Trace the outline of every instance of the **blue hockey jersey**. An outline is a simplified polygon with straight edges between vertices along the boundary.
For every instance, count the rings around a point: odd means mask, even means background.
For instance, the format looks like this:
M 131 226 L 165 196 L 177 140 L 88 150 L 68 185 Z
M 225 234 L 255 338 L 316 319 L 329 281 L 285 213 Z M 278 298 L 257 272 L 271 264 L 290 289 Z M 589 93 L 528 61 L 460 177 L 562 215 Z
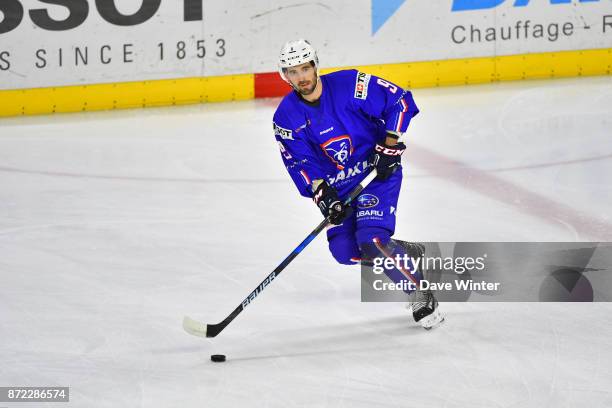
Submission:
M 419 111 L 410 92 L 378 77 L 354 70 L 344 70 L 320 76 L 323 88 L 321 97 L 316 104 L 307 103 L 294 91 L 285 96 L 274 114 L 273 123 L 275 137 L 279 145 L 283 161 L 301 195 L 312 198 L 311 181 L 317 179 L 324 179 L 334 186 L 342 198 L 365 177 L 368 167 L 367 160 L 376 143 L 384 141 L 387 131 L 404 133 L 411 120 Z

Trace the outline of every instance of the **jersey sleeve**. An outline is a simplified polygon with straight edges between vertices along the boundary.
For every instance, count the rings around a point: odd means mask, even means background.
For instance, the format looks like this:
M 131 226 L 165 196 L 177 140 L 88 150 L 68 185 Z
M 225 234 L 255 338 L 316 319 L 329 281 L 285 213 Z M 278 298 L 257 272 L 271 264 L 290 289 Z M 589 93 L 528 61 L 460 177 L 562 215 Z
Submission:
M 405 90 L 398 86 L 381 78 L 361 72 L 357 72 L 355 82 L 354 101 L 361 110 L 368 115 L 377 119 L 384 121 L 385 127 L 388 132 L 400 134 L 406 131 L 412 118 L 418 114 L 419 110 L 410 91 Z
M 301 195 L 307 197 L 312 197 L 311 185 L 313 180 L 325 178 L 320 169 L 317 157 L 308 143 L 297 135 L 290 122 L 286 120 L 286 117 L 277 111 L 273 120 L 273 127 L 276 140 L 278 144 L 283 162 L 288 172 Z

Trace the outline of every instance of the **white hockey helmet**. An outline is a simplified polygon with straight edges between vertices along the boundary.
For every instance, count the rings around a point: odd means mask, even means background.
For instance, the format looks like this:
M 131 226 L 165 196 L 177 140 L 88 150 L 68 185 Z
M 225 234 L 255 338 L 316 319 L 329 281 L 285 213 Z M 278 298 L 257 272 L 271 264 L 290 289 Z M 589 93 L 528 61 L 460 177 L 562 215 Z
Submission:
M 290 83 L 285 74 L 284 69 L 313 61 L 317 76 L 319 75 L 319 63 L 316 51 L 309 42 L 303 39 L 296 40 L 285 43 L 281 49 L 278 66 L 279 73 L 283 80 Z

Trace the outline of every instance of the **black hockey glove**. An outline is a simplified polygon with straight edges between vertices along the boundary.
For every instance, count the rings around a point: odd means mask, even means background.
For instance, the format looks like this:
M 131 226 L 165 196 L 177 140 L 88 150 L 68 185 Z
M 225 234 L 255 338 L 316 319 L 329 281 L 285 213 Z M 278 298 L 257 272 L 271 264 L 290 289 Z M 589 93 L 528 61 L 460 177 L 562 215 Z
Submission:
M 316 205 L 318 206 L 324 217 L 329 218 L 330 222 L 335 225 L 339 225 L 351 214 L 352 210 L 350 206 L 346 206 L 339 198 L 336 190 L 325 181 L 322 181 L 314 192 L 313 199 Z
M 383 143 L 377 143 L 369 159 L 370 164 L 377 169 L 377 180 L 387 180 L 401 165 L 401 156 L 404 152 L 406 148 L 405 143 L 398 143 L 393 146 L 388 146 Z

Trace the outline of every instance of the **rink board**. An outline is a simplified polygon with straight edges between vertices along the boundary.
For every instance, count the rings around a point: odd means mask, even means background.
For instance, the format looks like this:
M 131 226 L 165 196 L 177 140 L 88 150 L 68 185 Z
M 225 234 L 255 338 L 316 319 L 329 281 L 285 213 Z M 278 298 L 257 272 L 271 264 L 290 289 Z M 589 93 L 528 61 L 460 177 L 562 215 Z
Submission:
M 281 96 L 289 91 L 289 87 L 282 81 L 276 72 L 267 73 L 195 78 L 185 78 L 145 81 L 0 91 L 0 116 L 13 116 L 105 110 L 241 100 L 263 97 Z M 450 60 L 346 67 L 359 69 L 385 78 L 405 88 L 416 88 L 476 84 L 503 81 L 601 75 L 609 75 L 612 71 L 612 49 L 587 50 Z M 341 68 L 323 69 L 322 73 L 332 72 Z
M 275 74 L 279 49 L 285 41 L 302 37 L 309 40 L 317 50 L 322 66 L 336 70 L 345 67 L 357 67 L 410 88 L 482 83 L 508 80 L 609 74 L 611 70 L 612 12 L 610 0 L 434 0 L 423 2 L 372 0 L 346 1 L 342 0 L 293 2 L 282 0 L 271 2 L 204 2 L 200 0 L 128 0 L 121 2 L 102 0 L 59 1 L 53 4 L 32 0 L 12 0 L 0 3 L 0 116 L 56 113 L 237 100 L 281 95 L 289 89 Z

